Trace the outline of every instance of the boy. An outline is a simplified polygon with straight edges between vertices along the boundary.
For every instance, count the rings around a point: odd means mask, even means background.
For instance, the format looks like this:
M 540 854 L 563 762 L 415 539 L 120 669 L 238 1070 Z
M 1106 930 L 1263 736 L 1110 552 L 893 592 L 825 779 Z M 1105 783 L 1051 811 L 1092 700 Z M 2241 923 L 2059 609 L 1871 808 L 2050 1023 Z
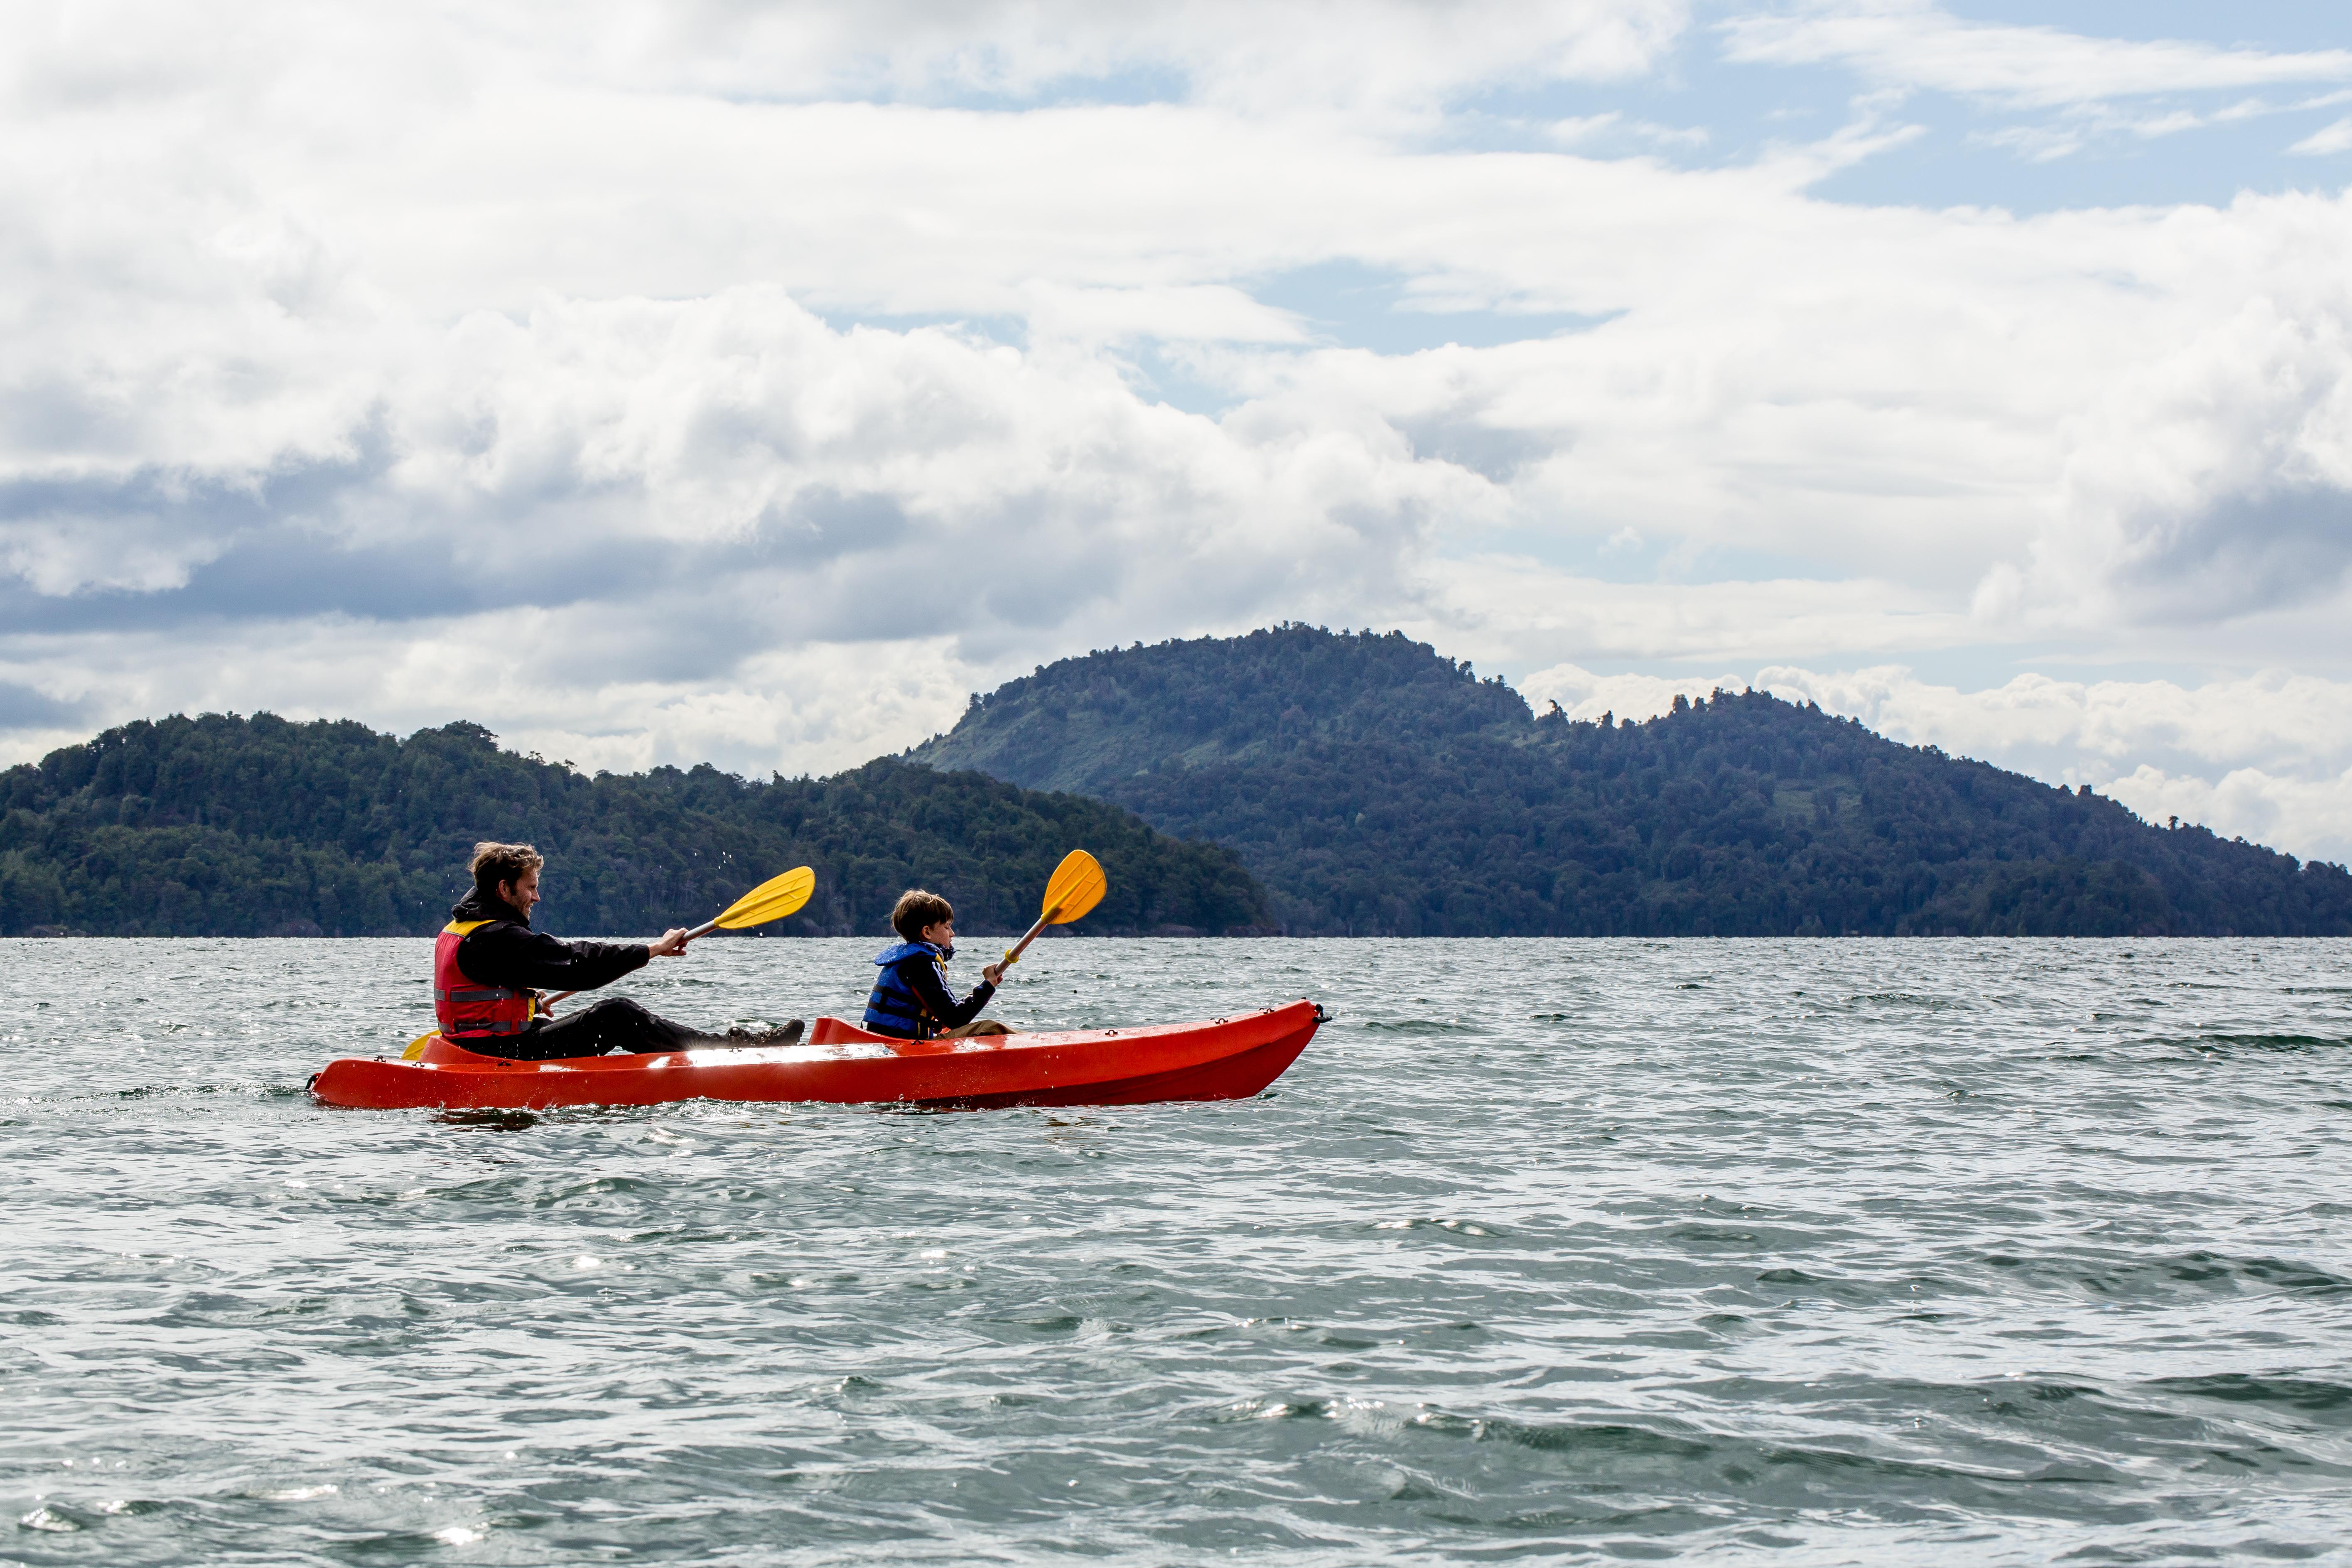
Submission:
M 966 1037 L 1011 1032 L 992 1020 L 975 1020 L 1003 979 L 1000 964 L 983 967 L 982 984 L 960 1002 L 947 984 L 943 965 L 954 953 L 954 912 L 948 900 L 921 889 L 908 889 L 896 903 L 890 921 L 902 941 L 874 959 L 880 971 L 862 1021 L 866 1031 L 898 1038 Z

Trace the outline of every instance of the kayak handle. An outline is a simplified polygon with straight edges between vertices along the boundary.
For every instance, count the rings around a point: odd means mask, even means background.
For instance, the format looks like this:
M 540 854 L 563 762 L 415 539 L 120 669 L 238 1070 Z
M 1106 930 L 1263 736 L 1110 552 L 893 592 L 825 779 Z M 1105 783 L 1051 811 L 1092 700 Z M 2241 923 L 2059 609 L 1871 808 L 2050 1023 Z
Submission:
M 1315 1021 L 1319 1025 L 1331 1021 L 1334 1016 L 1321 1004 L 1316 1004 Z

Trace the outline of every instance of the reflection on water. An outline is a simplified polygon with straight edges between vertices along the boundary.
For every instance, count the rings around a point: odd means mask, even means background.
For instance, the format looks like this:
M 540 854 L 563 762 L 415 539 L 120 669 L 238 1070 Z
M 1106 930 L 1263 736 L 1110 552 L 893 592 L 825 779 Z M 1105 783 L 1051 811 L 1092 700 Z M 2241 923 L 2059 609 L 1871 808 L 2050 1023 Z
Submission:
M 541 1118 L 532 1112 L 518 1110 L 451 1110 L 436 1112 L 433 1119 L 445 1125 L 481 1128 L 500 1131 L 520 1131 L 538 1125 Z M 567 1050 L 576 1050 L 577 1047 L 566 1047 Z

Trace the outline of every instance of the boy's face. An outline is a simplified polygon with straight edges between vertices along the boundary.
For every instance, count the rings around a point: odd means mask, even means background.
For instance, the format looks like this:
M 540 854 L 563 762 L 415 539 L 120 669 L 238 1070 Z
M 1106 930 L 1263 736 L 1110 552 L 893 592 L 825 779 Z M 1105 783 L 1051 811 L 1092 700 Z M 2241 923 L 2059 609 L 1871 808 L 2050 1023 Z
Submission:
M 945 951 L 951 949 L 954 942 L 954 928 L 952 919 L 934 923 L 922 928 L 919 940 Z

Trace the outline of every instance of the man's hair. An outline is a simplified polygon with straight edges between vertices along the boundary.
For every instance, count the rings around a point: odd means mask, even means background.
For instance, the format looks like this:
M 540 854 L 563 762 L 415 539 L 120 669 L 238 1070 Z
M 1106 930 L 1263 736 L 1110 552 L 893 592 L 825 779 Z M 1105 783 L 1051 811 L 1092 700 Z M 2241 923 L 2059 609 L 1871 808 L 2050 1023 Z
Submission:
M 953 921 L 953 907 L 942 897 L 919 889 L 912 889 L 903 892 L 892 910 L 891 924 L 903 940 L 911 942 L 920 941 L 920 932 L 929 926 L 943 921 Z
M 485 841 L 477 843 L 469 868 L 478 892 L 496 897 L 500 884 L 518 881 L 527 873 L 541 868 L 544 859 L 531 845 Z

